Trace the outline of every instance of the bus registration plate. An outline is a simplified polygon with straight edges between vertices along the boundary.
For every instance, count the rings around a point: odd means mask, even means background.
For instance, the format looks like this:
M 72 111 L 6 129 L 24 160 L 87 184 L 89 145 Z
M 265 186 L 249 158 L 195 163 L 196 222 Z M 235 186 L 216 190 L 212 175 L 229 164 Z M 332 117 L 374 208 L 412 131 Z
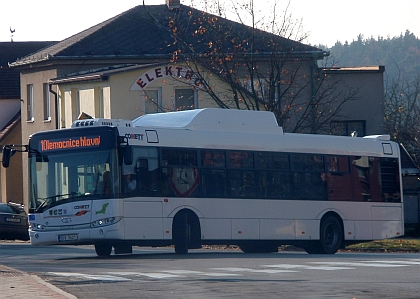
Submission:
M 77 241 L 78 239 L 78 235 L 76 234 L 67 234 L 65 235 L 58 235 L 58 242 Z

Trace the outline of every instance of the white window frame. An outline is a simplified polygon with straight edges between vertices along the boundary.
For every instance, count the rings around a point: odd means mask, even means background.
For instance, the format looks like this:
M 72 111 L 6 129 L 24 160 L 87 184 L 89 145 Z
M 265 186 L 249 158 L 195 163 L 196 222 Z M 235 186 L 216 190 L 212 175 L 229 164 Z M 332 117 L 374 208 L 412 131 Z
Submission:
M 49 85 L 48 83 L 44 83 L 43 105 L 44 117 L 44 122 L 50 122 L 51 120 L 51 99 L 49 89 Z
M 157 105 L 158 105 L 157 109 L 155 113 L 159 113 L 162 112 L 162 88 L 156 88 L 152 89 L 145 89 L 142 95 L 142 107 L 145 115 L 149 113 L 146 110 L 146 106 L 147 92 L 150 91 L 157 91 L 157 101 L 158 101 Z
M 177 110 L 176 101 L 177 101 L 176 96 L 176 91 L 179 90 L 191 90 L 191 87 L 186 88 L 182 88 L 178 87 L 174 89 L 174 94 L 173 92 L 174 98 L 173 97 L 174 101 L 173 100 L 174 107 L 174 111 L 179 111 Z M 194 105 L 193 109 L 198 109 L 198 92 L 196 88 L 194 88 L 193 91 L 193 105 Z
M 32 84 L 28 84 L 27 87 L 27 122 L 33 122 L 34 120 L 34 110 L 33 112 L 34 106 L 34 85 Z

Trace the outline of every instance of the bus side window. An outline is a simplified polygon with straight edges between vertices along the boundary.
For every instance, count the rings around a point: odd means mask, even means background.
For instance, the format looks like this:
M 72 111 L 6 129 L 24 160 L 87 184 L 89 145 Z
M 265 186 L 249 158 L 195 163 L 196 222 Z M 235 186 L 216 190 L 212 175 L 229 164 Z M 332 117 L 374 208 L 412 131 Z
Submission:
M 150 191 L 150 174 L 148 170 L 148 160 L 146 159 L 138 159 L 136 162 L 136 171 L 137 187 L 138 185 L 137 190 L 141 192 Z
M 232 168 L 252 168 L 254 167 L 253 154 L 252 152 L 232 151 L 230 151 L 228 156 L 229 166 Z
M 225 170 L 203 169 L 201 172 L 202 176 L 201 177 L 202 191 L 204 197 L 211 197 L 220 198 L 228 196 L 227 191 L 227 185 L 226 172 Z

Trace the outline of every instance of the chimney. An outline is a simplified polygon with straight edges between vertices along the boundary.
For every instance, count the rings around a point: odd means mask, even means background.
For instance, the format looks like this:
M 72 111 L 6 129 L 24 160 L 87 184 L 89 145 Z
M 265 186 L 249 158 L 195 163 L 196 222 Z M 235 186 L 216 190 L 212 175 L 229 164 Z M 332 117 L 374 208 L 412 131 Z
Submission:
M 180 0 L 166 0 L 166 3 L 169 9 L 179 9 L 180 7 Z

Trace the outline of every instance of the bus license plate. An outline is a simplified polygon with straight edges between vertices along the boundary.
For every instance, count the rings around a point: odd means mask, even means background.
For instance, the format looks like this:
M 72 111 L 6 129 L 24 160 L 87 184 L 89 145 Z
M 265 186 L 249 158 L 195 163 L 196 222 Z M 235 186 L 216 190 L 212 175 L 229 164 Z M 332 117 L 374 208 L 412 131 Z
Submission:
M 67 234 L 65 235 L 58 235 L 58 242 L 77 241 L 78 239 L 78 235 L 76 234 Z

